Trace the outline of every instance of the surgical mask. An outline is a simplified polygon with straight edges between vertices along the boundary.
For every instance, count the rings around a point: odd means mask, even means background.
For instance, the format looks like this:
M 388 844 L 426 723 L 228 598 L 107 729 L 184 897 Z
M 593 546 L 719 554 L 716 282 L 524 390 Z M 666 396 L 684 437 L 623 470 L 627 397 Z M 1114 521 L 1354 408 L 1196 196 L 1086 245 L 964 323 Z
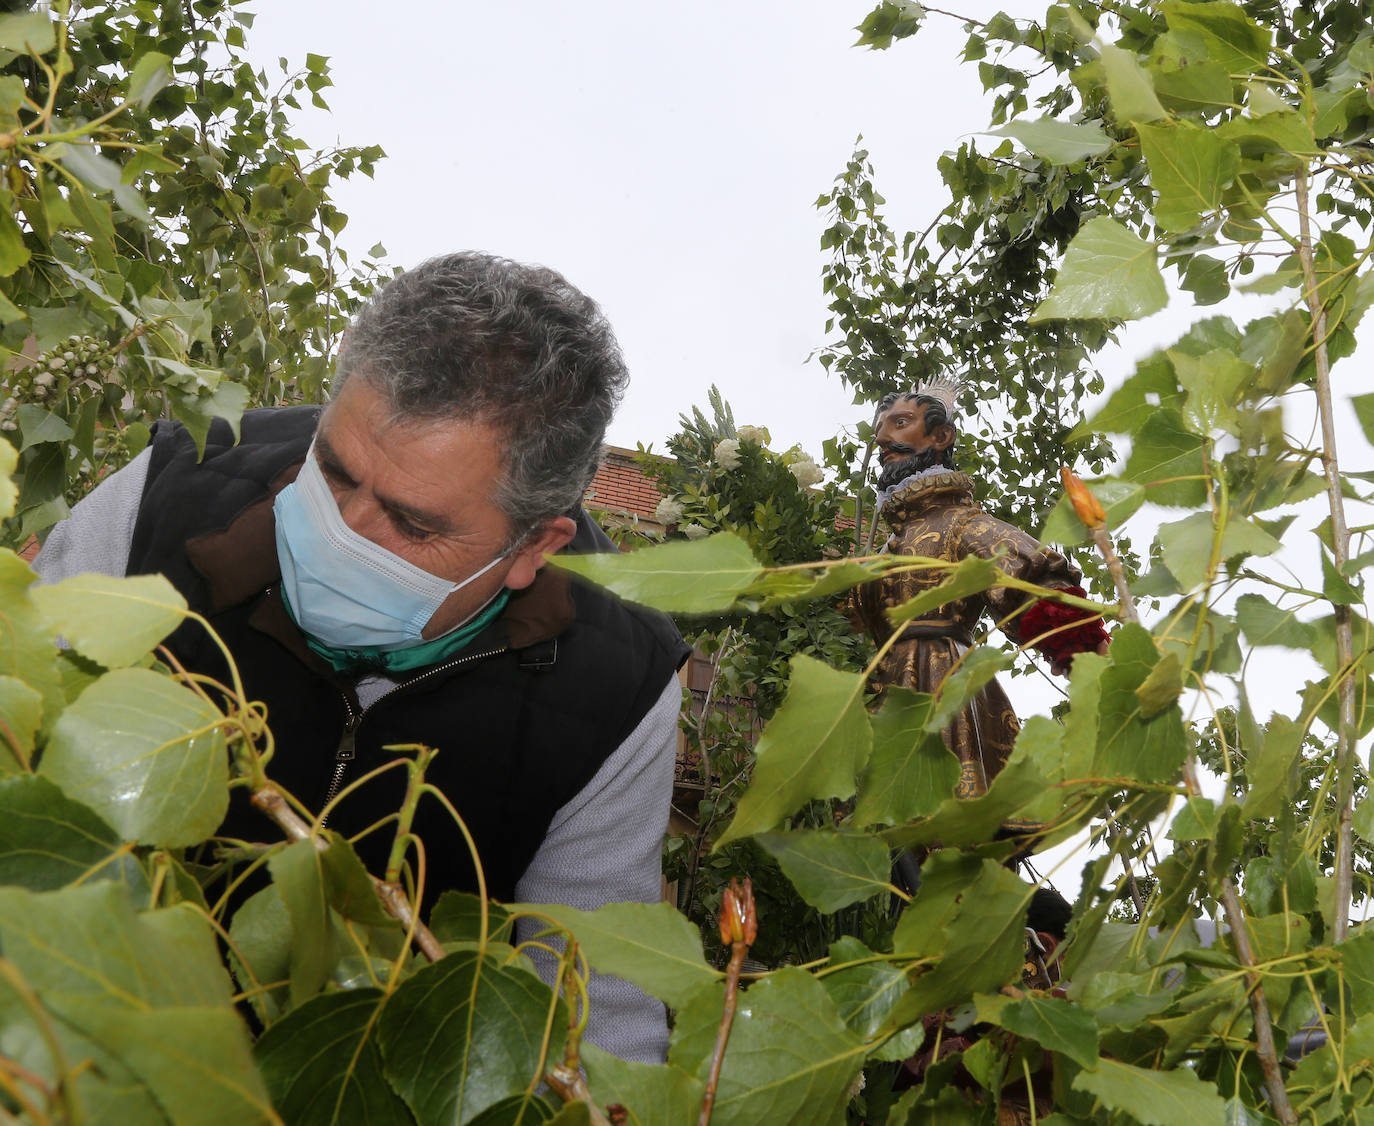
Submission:
M 428 573 L 348 528 L 315 459 L 313 445 L 296 480 L 275 498 L 276 541 L 283 591 L 297 624 L 307 634 L 327 646 L 342 649 L 368 648 L 386 652 L 424 643 L 422 631 L 444 600 L 486 574 L 509 553 L 505 552 L 458 584 Z

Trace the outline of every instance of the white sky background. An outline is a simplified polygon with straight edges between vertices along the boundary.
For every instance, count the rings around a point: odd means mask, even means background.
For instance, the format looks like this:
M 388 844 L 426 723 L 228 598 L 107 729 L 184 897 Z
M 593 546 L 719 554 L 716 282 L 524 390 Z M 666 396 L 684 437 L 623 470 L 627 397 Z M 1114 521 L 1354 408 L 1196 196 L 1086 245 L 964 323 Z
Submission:
M 721 387 L 739 422 L 768 426 L 776 450 L 798 443 L 816 457 L 822 441 L 867 413 L 808 355 L 825 341 L 819 240 L 826 218 L 812 206 L 840 172 L 862 132 L 894 230 L 923 229 L 947 200 L 935 160 L 988 123 L 989 107 L 974 65 L 958 63 L 965 36 L 960 21 L 932 14 L 918 35 L 883 53 L 854 48 L 855 27 L 877 0 L 762 0 L 665 5 L 612 0 L 515 4 L 498 0 L 419 0 L 387 10 L 352 0 L 262 0 L 247 44 L 272 76 L 279 55 L 300 67 L 307 51 L 328 56 L 335 85 L 324 92 L 331 114 L 306 109 L 296 122 L 312 145 L 379 144 L 388 152 L 372 181 L 360 176 L 336 189 L 335 200 L 351 218 L 342 242 L 355 259 L 381 241 L 391 262 L 405 267 L 444 250 L 477 248 L 554 266 L 601 303 L 619 333 L 633 381 L 608 440 L 614 445 L 663 444 L 682 412 L 702 406 L 712 382 Z M 1150 351 L 1173 342 L 1199 316 L 1228 310 L 1241 322 L 1265 310 L 1195 309 L 1186 294 L 1168 310 L 1125 329 L 1121 346 L 1098 357 L 1111 391 Z M 1309 658 L 1284 650 L 1265 650 L 1246 675 L 1257 714 L 1293 709 L 1303 682 L 1321 674 Z M 1370 469 L 1374 459 L 1345 402 L 1370 386 L 1358 358 L 1336 368 L 1344 467 Z M 1043 0 L 950 0 L 964 16 L 1044 16 Z M 1054 695 L 1042 679 L 1021 677 L 1006 684 L 1023 715 L 1047 708 Z M 1139 550 L 1149 543 L 1150 524 L 1184 515 L 1145 510 L 1129 526 Z M 1315 546 L 1305 534 L 1289 566 L 1311 576 Z M 1292 530 L 1306 532 L 1326 514 L 1321 500 L 1308 503 Z M 1306 433 L 1306 398 L 1290 412 L 1290 430 Z M 1367 509 L 1350 514 L 1352 525 L 1372 519 Z
M 715 382 L 741 422 L 769 426 L 777 450 L 799 442 L 816 458 L 822 441 L 866 413 L 807 355 L 825 340 L 819 238 L 826 223 L 813 204 L 845 166 L 857 134 L 864 133 L 895 226 L 923 228 L 944 203 L 935 159 L 988 120 L 975 67 L 956 64 L 964 39 L 959 22 L 933 15 L 919 37 L 885 53 L 851 48 L 869 0 L 759 0 L 668 5 L 614 0 L 519 4 L 488 0 L 424 1 L 385 10 L 348 0 L 276 0 L 260 3 L 247 45 L 273 74 L 279 54 L 300 65 L 307 51 L 329 56 L 334 87 L 323 92 L 332 114 L 301 114 L 301 133 L 315 145 L 378 143 L 388 152 L 373 181 L 360 177 L 337 189 L 336 200 L 351 220 L 342 241 L 355 257 L 381 241 L 390 261 L 405 267 L 444 250 L 476 248 L 553 266 L 602 304 L 616 329 L 632 372 L 631 388 L 608 437 L 614 445 L 661 444 Z M 987 0 L 967 0 L 966 13 L 986 17 L 999 8 Z M 1001 8 L 1030 15 L 1043 5 L 1011 0 Z

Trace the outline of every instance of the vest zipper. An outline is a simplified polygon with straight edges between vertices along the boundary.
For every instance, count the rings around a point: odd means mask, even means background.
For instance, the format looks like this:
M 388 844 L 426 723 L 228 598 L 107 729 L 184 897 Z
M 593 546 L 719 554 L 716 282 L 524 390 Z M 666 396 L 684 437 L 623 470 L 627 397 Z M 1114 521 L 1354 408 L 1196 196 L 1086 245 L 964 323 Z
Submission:
M 347 716 L 346 724 L 336 751 L 333 772 L 325 799 L 326 806 L 334 799 L 341 788 L 350 766 L 356 756 L 356 732 L 368 712 L 387 697 L 420 682 L 465 664 L 497 655 L 505 651 L 507 646 L 458 657 L 397 685 L 385 692 L 360 712 L 355 710 L 346 693 L 341 693 Z M 322 828 L 327 820 L 327 814 L 320 822 Z

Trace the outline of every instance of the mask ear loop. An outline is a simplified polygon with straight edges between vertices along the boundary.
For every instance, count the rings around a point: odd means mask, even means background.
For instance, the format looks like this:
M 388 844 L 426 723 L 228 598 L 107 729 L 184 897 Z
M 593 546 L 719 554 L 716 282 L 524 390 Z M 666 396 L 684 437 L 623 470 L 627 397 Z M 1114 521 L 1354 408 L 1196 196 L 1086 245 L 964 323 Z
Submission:
M 485 611 L 501 594 L 506 589 L 502 585 L 491 597 L 478 607 L 469 615 L 449 629 L 429 640 L 434 641 L 446 637 L 467 625 Z M 450 595 L 465 587 L 487 573 L 511 553 L 508 549 L 497 556 L 475 573 L 454 586 L 450 591 Z

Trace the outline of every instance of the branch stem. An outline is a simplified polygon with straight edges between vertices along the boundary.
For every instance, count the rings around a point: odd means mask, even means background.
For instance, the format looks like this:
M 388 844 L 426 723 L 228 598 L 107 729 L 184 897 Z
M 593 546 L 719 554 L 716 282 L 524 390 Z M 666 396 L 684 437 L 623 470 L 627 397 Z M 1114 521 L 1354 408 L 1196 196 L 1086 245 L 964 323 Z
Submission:
M 408 933 L 413 931 L 416 944 L 429 963 L 436 962 L 445 955 L 444 949 L 432 932 L 416 915 L 413 906 L 400 885 L 369 875 L 385 910 L 403 924 Z M 314 834 L 310 825 L 294 811 L 276 788 L 269 785 L 256 789 L 251 796 L 252 805 L 272 820 L 292 842 L 312 840 L 316 849 L 322 852 L 329 848 L 329 841 L 323 836 Z
M 1314 341 L 1315 384 L 1322 436 L 1321 455 L 1330 510 L 1333 563 L 1339 573 L 1349 558 L 1350 535 L 1344 512 L 1332 400 L 1325 310 L 1318 294 L 1309 211 L 1308 178 L 1306 168 L 1297 175 L 1295 186 L 1300 229 L 1298 251 Z M 1336 604 L 1335 609 L 1337 664 L 1344 675 L 1338 686 L 1337 761 L 1337 792 L 1338 820 L 1335 865 L 1335 915 L 1332 936 L 1337 943 L 1347 936 L 1353 880 L 1353 739 L 1355 707 L 1355 681 L 1351 664 L 1354 651 L 1350 607 Z

